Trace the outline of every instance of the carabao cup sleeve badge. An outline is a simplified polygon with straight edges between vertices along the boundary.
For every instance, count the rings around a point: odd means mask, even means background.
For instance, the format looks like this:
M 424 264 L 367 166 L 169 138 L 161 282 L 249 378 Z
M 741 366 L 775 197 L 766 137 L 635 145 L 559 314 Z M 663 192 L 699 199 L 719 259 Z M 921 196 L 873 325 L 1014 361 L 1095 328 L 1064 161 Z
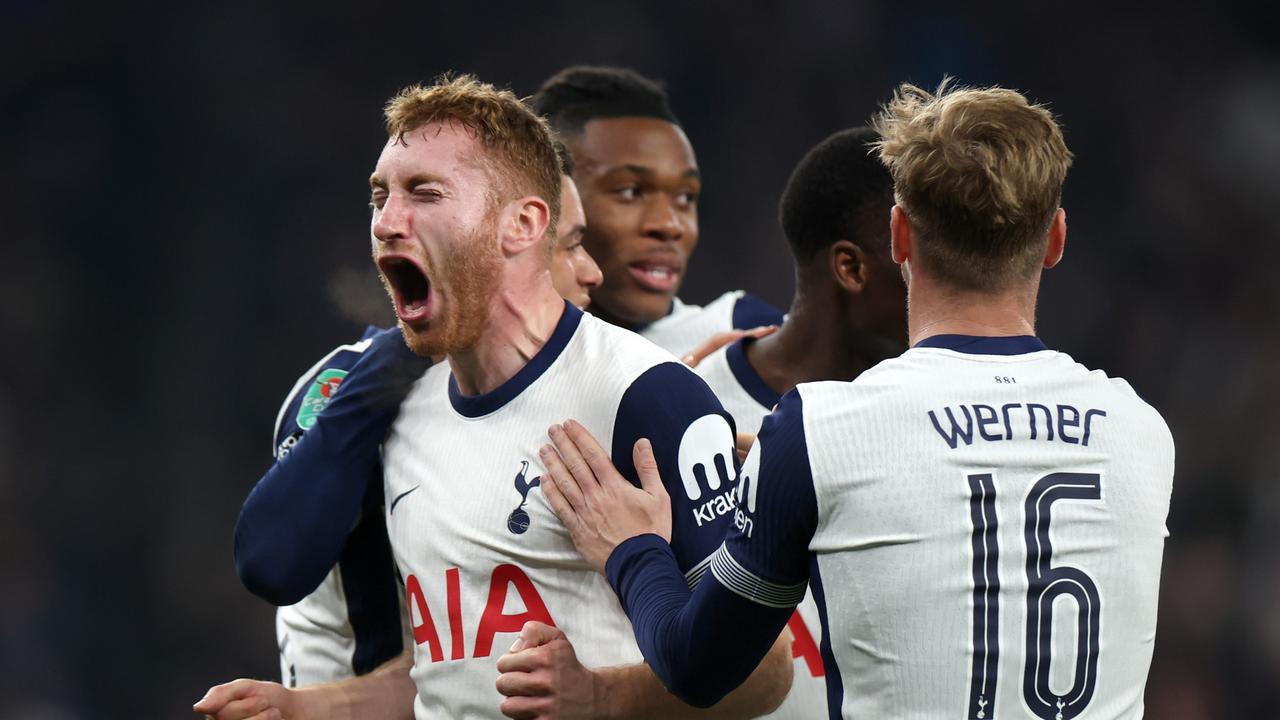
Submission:
M 300 404 L 296 419 L 297 426 L 304 430 L 310 429 L 315 423 L 318 416 L 329 403 L 334 393 L 347 375 L 348 371 L 337 369 L 325 369 L 314 378 Z

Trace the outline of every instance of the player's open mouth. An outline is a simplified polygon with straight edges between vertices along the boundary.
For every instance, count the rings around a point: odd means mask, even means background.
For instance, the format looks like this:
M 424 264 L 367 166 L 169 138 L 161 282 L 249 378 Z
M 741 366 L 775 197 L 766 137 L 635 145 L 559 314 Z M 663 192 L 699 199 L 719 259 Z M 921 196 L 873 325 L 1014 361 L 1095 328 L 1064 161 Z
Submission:
M 392 291 L 396 314 L 402 320 L 410 323 L 419 322 L 426 319 L 432 309 L 431 296 L 431 284 L 424 271 L 411 259 L 401 256 L 391 256 L 378 259 L 378 266 Z
M 674 263 L 661 261 L 642 261 L 629 264 L 628 268 L 631 275 L 641 287 L 651 291 L 665 293 L 673 292 L 678 288 L 681 275 L 681 268 Z

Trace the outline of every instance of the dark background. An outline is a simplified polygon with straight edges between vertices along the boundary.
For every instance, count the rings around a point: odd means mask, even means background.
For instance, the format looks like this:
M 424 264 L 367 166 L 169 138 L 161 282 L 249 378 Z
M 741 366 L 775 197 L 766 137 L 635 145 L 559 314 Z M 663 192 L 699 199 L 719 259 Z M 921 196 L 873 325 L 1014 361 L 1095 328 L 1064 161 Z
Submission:
M 785 307 L 792 289 L 789 258 L 776 225 L 776 201 L 790 169 L 808 147 L 834 130 L 862 123 L 900 80 L 934 85 L 946 72 L 969 84 L 997 83 L 1022 89 L 1059 113 L 1076 160 L 1064 198 L 1071 225 L 1066 263 L 1046 276 L 1040 334 L 1084 363 L 1124 377 L 1169 420 L 1178 444 L 1178 466 L 1162 586 L 1160 629 L 1148 692 L 1148 718 L 1280 718 L 1280 563 L 1277 382 L 1280 231 L 1280 59 L 1274 23 L 1230 2 L 1194 7 L 1049 4 L 817 2 L 677 2 L 552 4 L 312 3 L 291 10 L 252 3 L 136 5 L 127 10 L 31 0 L 0 0 L 0 662 L 0 718 L 182 717 L 210 684 L 239 676 L 276 676 L 272 609 L 243 591 L 232 572 L 230 534 L 239 504 L 267 463 L 275 411 L 297 375 L 330 347 L 356 338 L 365 323 L 390 321 L 368 257 L 367 178 L 383 141 L 380 106 L 398 87 L 454 68 L 527 94 L 562 65 L 582 62 L 624 64 L 666 80 L 706 177 L 701 244 L 683 296 L 697 302 L 741 286 Z

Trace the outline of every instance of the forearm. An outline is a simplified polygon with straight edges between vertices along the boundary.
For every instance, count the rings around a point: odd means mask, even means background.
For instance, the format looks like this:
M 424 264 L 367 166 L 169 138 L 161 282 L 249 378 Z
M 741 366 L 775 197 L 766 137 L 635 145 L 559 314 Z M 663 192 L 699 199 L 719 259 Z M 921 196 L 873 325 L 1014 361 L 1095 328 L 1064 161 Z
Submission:
M 243 505 L 235 530 L 236 570 L 248 590 L 276 605 L 290 605 L 313 591 L 336 563 L 368 497 L 376 499 L 381 475 L 380 446 L 397 414 L 399 403 L 431 362 L 410 353 L 397 331 L 379 334 L 374 345 L 354 367 L 343 386 L 287 456 L 280 458 L 259 481 Z
M 370 482 L 378 466 L 377 446 L 385 430 L 381 421 L 352 414 L 322 419 L 300 440 L 292 453 L 274 464 L 260 480 L 243 505 L 235 530 L 235 556 L 237 573 L 248 590 L 277 606 L 293 604 L 315 589 L 338 560 L 348 533 L 357 521 Z
M 789 646 L 789 636 L 783 633 L 766 656 L 743 684 L 711 708 L 699 709 L 685 703 L 664 688 L 647 663 L 597 669 L 597 707 L 603 710 L 601 717 L 611 720 L 642 720 L 646 718 L 661 717 L 671 720 L 729 720 L 759 717 L 775 710 L 781 703 L 791 686 L 793 667 Z
M 416 688 L 409 674 L 413 664 L 412 650 L 408 650 L 367 675 L 296 690 L 297 697 L 303 709 L 303 720 L 360 720 L 366 718 L 377 718 L 381 720 L 413 720 Z
M 712 707 L 745 682 L 779 639 L 795 604 L 778 595 L 756 603 L 722 586 L 715 574 L 715 564 L 691 594 L 668 546 L 655 536 L 645 536 L 622 543 L 609 559 L 607 573 L 632 623 L 638 644 L 654 673 L 673 694 L 695 707 Z M 784 662 L 785 685 L 789 688 L 791 667 Z

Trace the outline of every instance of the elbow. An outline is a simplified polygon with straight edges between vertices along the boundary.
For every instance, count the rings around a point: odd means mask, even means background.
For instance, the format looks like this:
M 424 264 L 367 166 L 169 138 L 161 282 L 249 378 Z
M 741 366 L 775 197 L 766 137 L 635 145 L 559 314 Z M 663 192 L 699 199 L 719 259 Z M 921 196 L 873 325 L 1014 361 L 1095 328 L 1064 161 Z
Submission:
M 782 705 L 793 684 L 795 666 L 790 647 L 790 633 L 785 631 L 763 659 L 749 681 L 755 685 L 756 701 L 763 714 L 772 712 Z
M 674 677 L 669 680 L 668 690 L 684 703 L 696 708 L 703 709 L 709 708 L 720 702 L 733 688 L 725 686 L 721 683 L 708 682 L 708 678 L 693 673 L 686 677 Z
M 685 662 L 681 668 L 669 670 L 669 690 L 684 702 L 698 708 L 707 708 L 717 705 L 729 697 L 726 706 L 745 711 L 749 709 L 752 716 L 766 715 L 780 707 L 790 690 L 793 681 L 794 665 L 791 654 L 789 633 L 783 633 L 756 666 L 722 659 L 718 662 Z M 707 673 L 707 667 L 721 667 L 721 673 Z
M 236 571 L 242 584 L 252 594 L 276 606 L 285 606 L 295 604 L 303 599 L 308 593 L 295 582 L 278 572 L 272 572 L 261 563 L 250 561 L 243 561 L 237 556 Z
M 309 584 L 305 576 L 310 575 L 301 568 L 290 569 L 290 564 L 270 549 L 273 544 L 264 542 L 248 542 L 238 526 L 235 541 L 235 570 L 242 584 L 250 593 L 276 606 L 287 606 L 299 602 L 318 586 L 323 579 Z
M 716 705 L 739 686 L 742 685 L 747 676 L 745 672 L 735 672 L 735 668 L 730 664 L 703 661 L 698 658 L 686 656 L 679 662 L 672 663 L 658 672 L 658 668 L 654 668 L 668 690 L 682 702 L 695 708 L 706 709 Z

